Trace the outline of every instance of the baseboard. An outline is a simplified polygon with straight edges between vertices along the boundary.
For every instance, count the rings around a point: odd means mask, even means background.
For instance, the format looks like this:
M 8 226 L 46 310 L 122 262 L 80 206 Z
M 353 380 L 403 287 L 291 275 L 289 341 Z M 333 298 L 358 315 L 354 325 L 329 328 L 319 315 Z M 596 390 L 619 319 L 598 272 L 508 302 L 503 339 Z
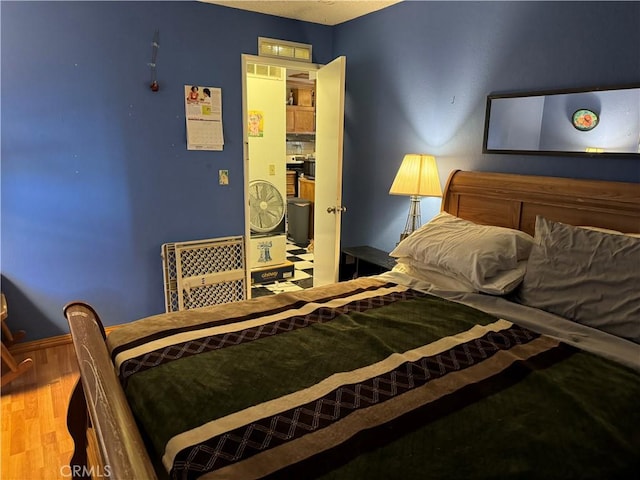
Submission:
M 58 336 L 18 343 L 10 347 L 10 351 L 14 355 L 35 351 L 48 348 L 54 348 L 72 343 L 72 339 L 70 333 Z M 119 327 L 117 326 L 104 327 L 107 334 Z

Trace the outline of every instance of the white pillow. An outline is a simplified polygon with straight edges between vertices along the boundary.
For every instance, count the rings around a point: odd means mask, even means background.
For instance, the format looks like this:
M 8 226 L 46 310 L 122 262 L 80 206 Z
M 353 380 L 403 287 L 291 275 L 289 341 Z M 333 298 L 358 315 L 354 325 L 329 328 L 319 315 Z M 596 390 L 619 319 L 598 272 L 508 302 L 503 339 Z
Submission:
M 390 254 L 394 257 L 411 259 L 414 267 L 419 264 L 422 268 L 435 269 L 454 277 L 466 280 L 478 290 L 486 293 L 499 294 L 507 293 L 518 285 L 524 275 L 525 268 L 522 261 L 528 258 L 533 242 L 533 237 L 521 231 L 502 227 L 482 225 L 456 217 L 443 211 L 401 242 Z
M 519 261 L 516 269 L 503 271 L 490 278 L 483 284 L 481 289 L 475 286 L 465 279 L 447 272 L 426 266 L 409 258 L 401 258 L 393 269 L 396 271 L 400 271 L 417 279 L 430 283 L 437 289 L 442 290 L 460 292 L 469 292 L 476 293 L 480 291 L 494 295 L 503 295 L 508 293 L 515 289 L 522 281 L 526 272 L 527 260 Z
M 424 282 L 428 282 L 436 288 L 440 290 L 460 292 L 470 292 L 475 293 L 479 291 L 471 283 L 462 278 L 456 277 L 450 274 L 424 265 L 409 258 L 400 258 L 394 267 L 394 271 L 399 271 Z

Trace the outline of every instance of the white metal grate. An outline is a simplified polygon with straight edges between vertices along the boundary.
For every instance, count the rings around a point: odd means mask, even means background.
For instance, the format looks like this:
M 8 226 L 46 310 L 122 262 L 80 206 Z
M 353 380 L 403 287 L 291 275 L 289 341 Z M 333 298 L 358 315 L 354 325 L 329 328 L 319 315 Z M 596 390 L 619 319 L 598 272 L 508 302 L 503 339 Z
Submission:
M 242 236 L 175 243 L 162 244 L 163 269 L 165 292 L 165 307 L 167 312 L 189 309 L 242 300 L 247 297 L 244 240 Z

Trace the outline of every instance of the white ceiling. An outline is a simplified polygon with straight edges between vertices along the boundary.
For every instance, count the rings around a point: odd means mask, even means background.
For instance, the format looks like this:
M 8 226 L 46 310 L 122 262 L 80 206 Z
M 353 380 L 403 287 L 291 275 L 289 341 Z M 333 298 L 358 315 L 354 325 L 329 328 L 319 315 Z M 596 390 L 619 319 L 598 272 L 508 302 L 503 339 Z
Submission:
M 253 1 L 249 0 L 200 0 L 204 2 L 288 18 L 327 25 L 336 25 L 398 3 L 403 0 L 290 0 L 286 1 L 272 0 Z

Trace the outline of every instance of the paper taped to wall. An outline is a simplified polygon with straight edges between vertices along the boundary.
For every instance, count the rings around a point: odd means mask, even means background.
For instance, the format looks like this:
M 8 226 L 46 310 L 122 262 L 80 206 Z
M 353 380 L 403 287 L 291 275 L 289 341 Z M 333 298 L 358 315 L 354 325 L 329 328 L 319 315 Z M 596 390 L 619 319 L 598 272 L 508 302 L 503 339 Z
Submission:
M 210 150 L 219 151 L 223 150 L 224 140 L 223 136 L 222 115 L 221 88 L 199 86 L 195 85 L 184 85 L 187 150 Z

